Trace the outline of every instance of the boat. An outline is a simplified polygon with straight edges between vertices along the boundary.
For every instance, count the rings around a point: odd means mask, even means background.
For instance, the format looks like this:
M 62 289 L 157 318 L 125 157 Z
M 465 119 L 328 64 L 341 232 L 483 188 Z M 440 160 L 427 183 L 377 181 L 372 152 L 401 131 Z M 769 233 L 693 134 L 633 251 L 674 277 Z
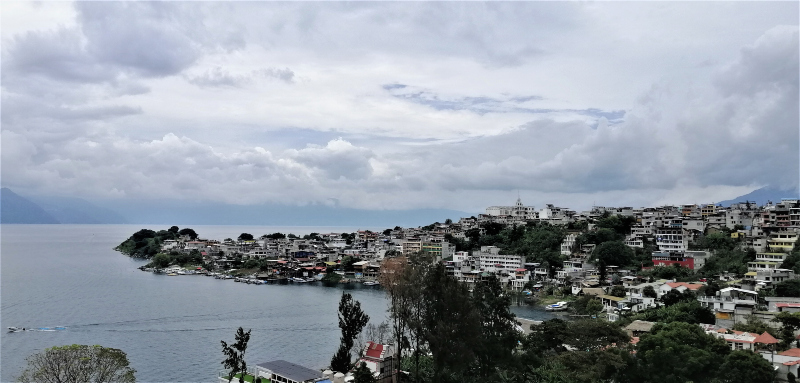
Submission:
M 170 273 L 166 275 L 170 276 L 177 276 L 177 274 L 175 273 Z
M 380 284 L 378 281 L 364 281 L 363 284 L 365 286 L 376 286 Z
M 290 278 L 291 281 L 298 283 L 308 283 L 308 281 L 306 279 L 298 277 L 294 277 L 296 278 Z
M 8 327 L 8 331 L 11 332 L 17 332 L 26 331 L 24 330 L 26 329 L 22 328 L 11 326 L 12 327 Z
M 546 311 L 563 311 L 567 309 L 568 302 L 562 301 L 549 305 L 548 304 L 545 308 Z

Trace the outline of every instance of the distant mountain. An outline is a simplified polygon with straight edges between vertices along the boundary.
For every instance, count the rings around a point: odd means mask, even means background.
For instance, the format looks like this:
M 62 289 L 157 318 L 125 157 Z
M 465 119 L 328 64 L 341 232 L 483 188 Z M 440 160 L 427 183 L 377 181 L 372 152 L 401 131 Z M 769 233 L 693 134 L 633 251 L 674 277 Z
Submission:
M 390 228 L 395 226 L 414 227 L 444 221 L 449 218 L 456 221 L 461 217 L 467 217 L 475 214 L 458 211 L 442 209 L 386 210 L 363 210 L 322 205 L 292 206 L 274 204 L 256 205 L 233 205 L 211 202 L 205 203 L 173 200 L 169 201 L 109 201 L 106 206 L 121 213 L 131 224 L 198 225 L 258 225 L 281 226 L 353 226 Z
M 729 206 L 734 203 L 750 201 L 754 201 L 759 205 L 764 205 L 769 201 L 776 202 L 780 202 L 782 198 L 798 198 L 799 195 L 798 190 L 782 190 L 777 188 L 765 187 L 752 192 L 729 200 L 718 202 L 717 205 Z
M 110 209 L 97 206 L 83 199 L 79 198 L 44 196 L 30 196 L 29 199 L 37 204 L 61 223 L 66 224 L 123 224 L 128 221 L 121 215 Z
M 2 188 L 0 191 L 0 223 L 9 224 L 58 224 L 58 220 L 35 203 L 25 198 L 20 196 L 7 188 Z

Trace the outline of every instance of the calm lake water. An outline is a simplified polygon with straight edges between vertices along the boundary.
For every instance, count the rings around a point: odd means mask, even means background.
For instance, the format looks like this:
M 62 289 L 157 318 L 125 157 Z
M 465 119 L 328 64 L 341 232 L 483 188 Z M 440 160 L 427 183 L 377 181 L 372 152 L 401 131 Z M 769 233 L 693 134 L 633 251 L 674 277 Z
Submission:
M 213 382 L 222 366 L 221 340 L 232 342 L 237 328 L 253 329 L 247 351 L 247 360 L 250 365 L 276 359 L 283 359 L 313 368 L 325 368 L 338 346 L 340 332 L 337 325 L 338 300 L 343 290 L 350 292 L 375 324 L 387 319 L 387 300 L 382 290 L 358 285 L 346 287 L 325 287 L 318 285 L 248 285 L 201 276 L 184 276 L 172 277 L 139 271 L 137 267 L 146 262 L 129 258 L 111 249 L 141 228 L 159 230 L 167 227 L 140 225 L 0 225 L 0 327 L 14 326 L 30 328 L 66 326 L 65 331 L 9 333 L 2 331 L 0 338 L 0 381 L 13 381 L 24 366 L 26 357 L 51 346 L 73 344 L 94 344 L 121 349 L 126 352 L 140 382 Z M 309 227 L 196 226 L 191 226 L 201 237 L 215 239 L 234 238 L 244 232 L 256 235 L 278 232 L 299 234 L 352 231 L 359 228 Z M 551 314 L 530 306 L 515 306 L 511 309 L 520 317 L 541 320 L 549 318 Z

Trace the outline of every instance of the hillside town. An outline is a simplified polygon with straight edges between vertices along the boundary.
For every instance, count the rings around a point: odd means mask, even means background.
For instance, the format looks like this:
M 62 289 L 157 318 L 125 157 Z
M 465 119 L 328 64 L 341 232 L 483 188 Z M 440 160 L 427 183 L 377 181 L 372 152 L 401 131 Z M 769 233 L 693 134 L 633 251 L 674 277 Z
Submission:
M 252 283 L 304 283 L 318 281 L 378 284 L 386 260 L 421 255 L 444 266 L 448 275 L 469 286 L 490 278 L 497 278 L 505 290 L 535 299 L 556 296 L 561 302 L 548 308 L 559 312 L 578 300 L 592 300 L 595 312 L 569 310 L 577 317 L 588 316 L 613 322 L 622 321 L 634 345 L 657 321 L 640 320 L 642 314 L 664 306 L 667 299 L 690 297 L 713 314 L 713 323 L 698 323 L 704 332 L 725 340 L 731 349 L 757 351 L 772 364 L 780 380 L 798 376 L 800 352 L 793 341 L 800 328 L 791 328 L 791 340 L 779 340 L 767 331 L 738 330 L 757 323 L 767 327 L 774 334 L 787 328 L 780 314 L 800 312 L 800 294 L 775 294 L 777 286 L 799 278 L 791 260 L 800 232 L 800 200 L 791 198 L 760 206 L 749 201 L 725 207 L 714 205 L 689 205 L 643 208 L 594 206 L 590 211 L 579 212 L 549 204 L 542 208 L 526 206 L 519 198 L 513 206 L 489 206 L 484 214 L 413 228 L 396 227 L 379 232 L 360 230 L 353 233 L 314 233 L 300 237 L 292 234 L 272 233 L 256 238 L 244 232 L 239 238 L 221 240 L 201 239 L 191 230 L 159 243 L 161 254 L 193 254 L 202 257 L 200 272 L 220 278 L 233 278 L 230 274 L 239 274 L 237 281 Z M 526 228 L 558 229 L 559 241 L 545 257 L 536 252 L 514 253 L 501 239 Z M 366 361 L 375 373 L 382 376 L 381 364 L 392 358 L 390 344 L 370 344 L 381 350 L 381 354 L 367 348 L 363 356 L 383 355 Z M 616 263 L 600 254 L 608 242 L 622 242 L 625 248 L 614 252 L 635 254 L 634 259 Z M 274 376 L 280 369 L 317 373 L 280 360 L 257 367 L 266 371 L 262 376 Z M 718 269 L 725 250 L 738 252 L 745 257 L 727 271 Z M 623 222 L 614 241 L 590 240 L 608 230 L 608 221 Z M 197 272 L 174 265 L 163 270 L 171 275 Z M 343 381 L 344 377 L 325 372 L 332 382 Z M 730 245 L 726 250 L 714 244 L 719 239 Z

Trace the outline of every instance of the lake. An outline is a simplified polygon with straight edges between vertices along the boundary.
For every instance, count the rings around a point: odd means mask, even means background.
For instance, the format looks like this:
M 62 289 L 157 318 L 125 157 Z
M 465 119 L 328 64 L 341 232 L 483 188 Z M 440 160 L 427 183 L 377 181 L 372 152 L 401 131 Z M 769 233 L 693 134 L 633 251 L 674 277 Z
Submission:
M 315 369 L 326 367 L 338 346 L 340 333 L 337 323 L 338 300 L 344 290 L 352 294 L 375 324 L 387 319 L 387 299 L 381 289 L 359 285 L 326 287 L 316 284 L 292 285 L 249 285 L 202 276 L 164 276 L 138 270 L 146 261 L 131 259 L 112 249 L 141 228 L 160 230 L 168 227 L 141 225 L 0 225 L 0 327 L 14 326 L 30 328 L 66 326 L 66 331 L 3 332 L 0 336 L 0 381 L 13 381 L 24 366 L 27 356 L 52 346 L 74 344 L 94 344 L 121 349 L 126 352 L 139 382 L 213 382 L 222 367 L 221 339 L 231 344 L 238 326 L 252 331 L 246 358 L 250 365 L 276 359 L 283 359 Z M 258 236 L 275 232 L 298 234 L 355 231 L 354 227 L 292 227 L 204 226 L 190 226 L 203 238 L 215 239 L 234 238 L 245 232 Z M 523 305 L 511 307 L 518 316 L 538 320 L 548 319 L 552 315 L 538 308 Z

